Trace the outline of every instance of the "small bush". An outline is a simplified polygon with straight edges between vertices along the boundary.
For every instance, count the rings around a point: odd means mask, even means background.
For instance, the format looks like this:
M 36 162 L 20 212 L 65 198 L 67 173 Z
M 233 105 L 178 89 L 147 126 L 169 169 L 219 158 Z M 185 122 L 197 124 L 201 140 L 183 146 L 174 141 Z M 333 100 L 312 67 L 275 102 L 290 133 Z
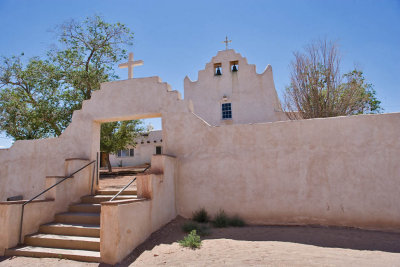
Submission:
M 180 245 L 184 247 L 188 247 L 192 249 L 200 248 L 201 244 L 201 239 L 199 235 L 197 235 L 196 230 L 192 230 L 183 240 L 178 241 Z
M 216 215 L 214 218 L 213 225 L 218 228 L 228 227 L 229 223 L 229 218 L 222 209 Z
M 210 219 L 208 214 L 206 210 L 203 208 L 200 209 L 194 212 L 192 216 L 192 220 L 201 223 L 207 223 L 209 220 Z
M 201 225 L 197 223 L 193 222 L 187 222 L 182 226 L 182 230 L 187 233 L 189 233 L 193 230 L 197 230 L 195 231 L 201 236 L 205 236 L 210 234 L 210 230 L 208 226 L 206 225 Z
M 229 219 L 229 225 L 235 227 L 243 227 L 245 224 L 244 220 L 242 219 L 237 215 L 233 216 L 233 217 Z

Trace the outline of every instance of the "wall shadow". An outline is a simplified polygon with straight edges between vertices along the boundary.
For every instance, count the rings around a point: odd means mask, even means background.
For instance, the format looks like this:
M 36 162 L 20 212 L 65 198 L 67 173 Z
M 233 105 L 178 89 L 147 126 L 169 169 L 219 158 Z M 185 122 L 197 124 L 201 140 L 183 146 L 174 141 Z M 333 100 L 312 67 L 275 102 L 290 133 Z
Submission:
M 357 250 L 361 250 L 378 251 L 394 253 L 400 253 L 400 233 L 383 232 L 377 231 L 362 230 L 353 228 L 335 227 L 311 226 L 249 226 L 237 228 L 232 227 L 228 228 L 212 228 L 210 236 L 202 237 L 202 239 L 228 239 L 248 241 L 271 241 L 286 242 L 310 245 L 326 248 L 339 248 Z M 177 218 L 158 231 L 154 233 L 143 243 L 139 246 L 117 266 L 128 266 L 134 262 L 143 252 L 150 250 L 161 244 L 171 244 L 183 238 L 186 234 L 182 232 L 181 227 L 187 220 L 181 217 Z M 99 266 L 107 266 L 104 263 Z

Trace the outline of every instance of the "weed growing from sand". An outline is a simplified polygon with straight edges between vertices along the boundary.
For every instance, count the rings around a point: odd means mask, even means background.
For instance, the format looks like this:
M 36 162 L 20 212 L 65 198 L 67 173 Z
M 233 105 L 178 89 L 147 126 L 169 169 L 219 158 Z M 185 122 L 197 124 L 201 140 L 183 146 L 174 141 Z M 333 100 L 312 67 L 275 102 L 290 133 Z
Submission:
M 235 227 L 243 227 L 245 224 L 244 220 L 237 215 L 234 216 L 229 219 L 229 225 Z
M 245 223 L 243 219 L 242 219 L 237 215 L 236 215 L 232 217 L 227 216 L 224 210 L 220 210 L 216 215 L 214 218 L 213 223 L 214 226 L 218 228 L 222 228 L 230 226 L 237 227 L 241 227 L 245 225 Z
M 213 225 L 218 228 L 228 227 L 229 223 L 229 218 L 222 209 L 216 215 L 214 218 Z
M 192 249 L 200 248 L 201 244 L 201 239 L 199 235 L 197 235 L 196 230 L 192 230 L 183 240 L 179 240 L 178 242 L 181 246 L 186 247 L 188 247 Z
M 202 208 L 198 210 L 194 212 L 193 211 L 192 220 L 201 223 L 207 223 L 209 220 L 210 219 L 208 214 L 206 210 L 203 208 Z
M 189 233 L 193 230 L 197 230 L 195 231 L 201 236 L 205 236 L 210 234 L 210 230 L 208 225 L 200 224 L 191 221 L 186 223 L 182 226 L 182 230 L 187 233 Z

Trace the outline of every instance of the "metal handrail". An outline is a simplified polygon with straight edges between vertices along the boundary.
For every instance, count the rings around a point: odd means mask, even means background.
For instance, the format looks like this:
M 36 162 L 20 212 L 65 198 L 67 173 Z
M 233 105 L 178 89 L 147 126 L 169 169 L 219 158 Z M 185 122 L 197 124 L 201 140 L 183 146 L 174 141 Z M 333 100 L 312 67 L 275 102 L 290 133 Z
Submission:
M 137 179 L 137 177 L 133 177 L 135 178 L 131 181 L 125 186 L 115 195 L 108 201 L 110 202 L 112 201 L 117 197 L 127 188 Z M 150 165 L 144 169 L 144 170 L 140 172 L 138 173 L 143 173 L 151 167 L 151 165 Z
M 19 238 L 19 243 L 22 244 L 22 231 L 23 221 L 24 209 L 25 205 L 30 203 L 31 202 L 35 199 L 42 195 L 59 184 L 72 177 L 77 173 L 84 169 L 90 165 L 98 161 L 97 160 L 97 159 L 88 163 L 76 171 L 69 175 L 64 177 L 63 178 L 62 180 L 56 183 L 50 187 L 46 189 L 37 195 L 30 199 L 26 201 L 22 204 L 21 217 L 20 221 Z M 93 188 L 93 183 L 92 186 L 91 191 Z M 93 181 L 93 176 L 92 178 L 92 183 Z M 94 171 L 93 174 L 94 176 Z

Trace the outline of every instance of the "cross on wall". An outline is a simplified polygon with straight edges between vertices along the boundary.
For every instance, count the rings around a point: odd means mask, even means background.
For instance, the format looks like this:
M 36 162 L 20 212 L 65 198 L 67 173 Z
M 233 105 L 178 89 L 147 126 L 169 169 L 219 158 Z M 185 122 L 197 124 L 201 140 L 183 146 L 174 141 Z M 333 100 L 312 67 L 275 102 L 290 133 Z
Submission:
M 124 63 L 118 65 L 119 68 L 128 68 L 128 79 L 133 79 L 133 68 L 137 66 L 140 66 L 144 64 L 143 60 L 140 60 L 134 61 L 134 57 L 132 51 L 130 54 L 129 52 L 129 57 L 128 62 Z

